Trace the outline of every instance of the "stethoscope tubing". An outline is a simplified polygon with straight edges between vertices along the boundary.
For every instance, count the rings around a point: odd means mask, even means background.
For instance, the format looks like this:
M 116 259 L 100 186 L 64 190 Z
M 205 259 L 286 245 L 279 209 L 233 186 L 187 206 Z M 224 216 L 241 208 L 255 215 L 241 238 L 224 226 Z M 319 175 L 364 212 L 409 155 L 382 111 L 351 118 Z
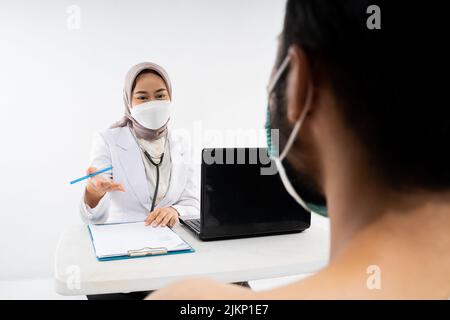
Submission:
M 151 209 L 150 211 L 151 213 L 154 209 L 156 201 L 157 193 L 158 193 L 160 176 L 160 172 L 159 168 L 163 160 L 164 156 L 164 152 L 161 155 L 159 163 L 154 162 L 150 155 L 146 150 L 142 148 L 142 147 L 139 143 L 131 126 L 129 126 L 129 128 L 138 146 L 144 154 L 149 161 L 156 167 L 156 183 L 155 190 L 153 195 Z M 165 144 L 164 146 L 164 150 L 165 150 Z

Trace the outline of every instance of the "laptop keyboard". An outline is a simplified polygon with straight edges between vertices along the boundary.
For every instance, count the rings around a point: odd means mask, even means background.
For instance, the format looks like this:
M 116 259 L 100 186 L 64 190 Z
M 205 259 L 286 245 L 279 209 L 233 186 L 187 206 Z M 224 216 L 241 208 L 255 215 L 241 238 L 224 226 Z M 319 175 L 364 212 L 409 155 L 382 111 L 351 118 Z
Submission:
M 187 219 L 189 220 L 184 220 L 184 223 L 190 228 L 198 235 L 200 234 L 200 219 Z

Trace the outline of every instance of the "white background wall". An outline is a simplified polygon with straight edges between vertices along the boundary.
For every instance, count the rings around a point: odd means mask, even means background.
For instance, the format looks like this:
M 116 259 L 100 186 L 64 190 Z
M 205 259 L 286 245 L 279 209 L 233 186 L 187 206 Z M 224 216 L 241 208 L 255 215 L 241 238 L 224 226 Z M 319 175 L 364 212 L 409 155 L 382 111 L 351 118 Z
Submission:
M 69 181 L 84 174 L 87 164 L 92 134 L 119 119 L 122 113 L 122 82 L 127 69 L 136 63 L 147 60 L 158 62 L 168 70 L 174 84 L 174 128 L 183 128 L 192 131 L 195 123 L 205 129 L 216 129 L 223 135 L 227 129 L 234 129 L 235 137 L 241 136 L 240 130 L 260 130 L 264 125 L 266 101 L 265 88 L 275 56 L 277 35 L 281 31 L 285 0 L 227 0 L 77 1 L 11 1 L 0 1 L 0 107 L 1 112 L 0 135 L 0 178 L 0 280 L 52 276 L 54 251 L 61 231 L 68 225 L 80 223 L 78 205 L 84 184 L 69 185 Z M 237 140 L 225 141 L 209 136 L 201 140 L 201 146 L 218 145 L 263 145 L 262 141 Z M 75 4 L 81 9 L 81 28 L 73 31 L 67 28 L 67 6 Z

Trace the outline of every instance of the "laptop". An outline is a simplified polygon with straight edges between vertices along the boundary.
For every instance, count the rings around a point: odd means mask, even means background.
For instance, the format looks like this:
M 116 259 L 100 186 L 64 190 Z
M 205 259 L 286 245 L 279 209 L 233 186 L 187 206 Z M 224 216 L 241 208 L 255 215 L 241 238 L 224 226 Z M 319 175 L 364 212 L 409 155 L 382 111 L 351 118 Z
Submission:
M 310 227 L 310 213 L 304 209 L 286 192 L 274 163 L 269 157 L 266 148 L 208 148 L 202 150 L 200 202 L 200 217 L 188 217 L 180 219 L 181 223 L 193 232 L 202 240 L 215 240 L 300 232 Z

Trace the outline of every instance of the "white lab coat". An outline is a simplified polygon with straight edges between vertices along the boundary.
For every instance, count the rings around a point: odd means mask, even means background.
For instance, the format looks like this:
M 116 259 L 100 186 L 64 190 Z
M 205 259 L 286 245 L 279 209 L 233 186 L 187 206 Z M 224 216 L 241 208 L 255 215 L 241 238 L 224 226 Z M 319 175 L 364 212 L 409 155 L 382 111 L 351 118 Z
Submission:
M 95 208 L 89 208 L 84 201 L 84 193 L 81 202 L 81 215 L 84 222 L 93 224 L 144 221 L 151 209 L 151 199 L 154 190 L 149 190 L 144 164 L 139 148 L 128 126 L 118 128 L 108 129 L 95 135 L 92 147 L 90 165 L 99 169 L 112 166 L 112 177 L 114 181 L 123 185 L 125 192 L 115 191 L 106 193 Z M 167 138 L 169 143 L 171 158 L 171 170 L 169 186 L 164 197 L 155 207 L 164 207 L 171 206 L 177 210 L 181 216 L 199 216 L 199 194 L 194 176 L 189 147 L 183 139 L 169 130 Z

